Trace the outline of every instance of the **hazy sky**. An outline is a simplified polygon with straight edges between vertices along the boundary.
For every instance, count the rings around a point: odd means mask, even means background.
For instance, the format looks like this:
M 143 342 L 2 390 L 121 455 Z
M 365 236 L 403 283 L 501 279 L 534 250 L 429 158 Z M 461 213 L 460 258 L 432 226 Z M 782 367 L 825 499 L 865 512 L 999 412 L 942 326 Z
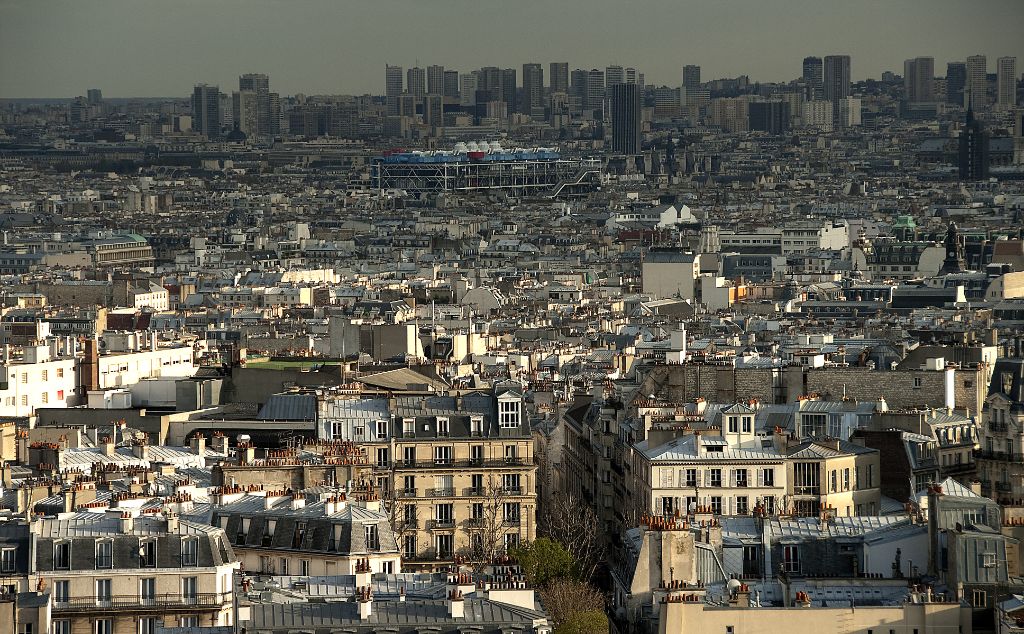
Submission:
M 462 71 L 491 65 L 521 69 L 523 62 L 542 62 L 546 73 L 549 61 L 568 61 L 572 67 L 636 66 L 650 83 L 679 85 L 682 64 L 700 64 L 703 79 L 748 74 L 753 80 L 774 81 L 796 78 L 804 55 L 851 54 L 853 78 L 878 77 L 884 69 L 902 73 L 902 60 L 916 56 L 934 56 L 936 74 L 945 74 L 945 62 L 981 52 L 989 56 L 989 72 L 994 72 L 996 56 L 1015 55 L 1024 68 L 1024 0 L 470 0 L 0 0 L 0 97 L 71 97 L 97 86 L 107 96 L 186 96 L 196 82 L 219 84 L 223 90 L 237 89 L 237 75 L 247 72 L 269 73 L 272 90 L 285 94 L 383 93 L 384 63 L 408 66 L 438 63 Z

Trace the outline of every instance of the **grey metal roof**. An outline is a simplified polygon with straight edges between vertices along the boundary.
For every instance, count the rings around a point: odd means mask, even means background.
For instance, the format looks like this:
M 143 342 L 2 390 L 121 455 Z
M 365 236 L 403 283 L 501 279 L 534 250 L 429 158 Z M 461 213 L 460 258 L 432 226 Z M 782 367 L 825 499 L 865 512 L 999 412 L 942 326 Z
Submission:
M 302 421 L 315 421 L 317 416 L 317 397 L 313 394 L 273 394 L 261 409 L 257 417 L 261 420 Z

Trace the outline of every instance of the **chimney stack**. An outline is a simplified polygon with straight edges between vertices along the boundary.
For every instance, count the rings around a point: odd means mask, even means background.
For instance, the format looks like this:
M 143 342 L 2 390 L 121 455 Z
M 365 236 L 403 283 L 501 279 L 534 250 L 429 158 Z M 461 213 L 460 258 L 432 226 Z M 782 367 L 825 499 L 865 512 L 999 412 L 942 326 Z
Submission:
M 167 511 L 165 515 L 167 524 L 167 533 L 176 533 L 179 528 L 179 516 L 177 512 L 171 511 Z
M 114 455 L 115 451 L 115 445 L 113 441 L 110 436 L 106 436 L 102 438 L 102 449 L 105 456 L 109 457 Z
M 191 451 L 201 458 L 205 456 L 206 444 L 206 440 L 205 435 L 201 432 L 197 432 L 191 440 Z
M 449 593 L 447 602 L 448 606 L 449 617 L 460 619 L 465 617 L 465 605 L 462 592 L 458 590 L 454 590 Z
M 120 516 L 120 533 L 127 534 L 132 532 L 134 527 L 134 519 L 132 513 L 129 511 L 123 511 Z
M 372 588 L 369 586 L 361 586 L 357 588 L 357 600 L 359 607 L 359 611 L 360 619 L 366 621 L 372 614 Z

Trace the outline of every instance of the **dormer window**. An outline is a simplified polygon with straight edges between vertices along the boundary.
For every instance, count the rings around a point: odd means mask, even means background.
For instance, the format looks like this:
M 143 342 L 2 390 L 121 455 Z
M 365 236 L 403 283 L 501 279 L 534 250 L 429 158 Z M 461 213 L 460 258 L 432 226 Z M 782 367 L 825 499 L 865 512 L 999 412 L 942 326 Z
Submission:
M 472 417 L 470 421 L 470 431 L 472 436 L 482 436 L 483 421 L 481 417 Z
M 449 419 L 447 418 L 438 417 L 436 421 L 436 432 L 438 437 L 445 437 L 449 435 L 450 431 L 449 423 Z
M 512 400 L 499 400 L 498 404 L 499 414 L 499 427 L 505 429 L 512 428 L 516 428 L 520 426 L 520 404 L 518 399 Z
M 388 420 L 378 420 L 376 423 L 376 435 L 377 439 L 386 439 L 388 435 Z

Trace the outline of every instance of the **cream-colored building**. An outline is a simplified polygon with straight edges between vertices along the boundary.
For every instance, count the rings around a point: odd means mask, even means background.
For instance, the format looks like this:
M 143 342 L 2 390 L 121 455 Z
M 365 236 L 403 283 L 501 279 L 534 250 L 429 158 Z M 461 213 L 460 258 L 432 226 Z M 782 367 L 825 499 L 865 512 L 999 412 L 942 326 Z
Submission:
M 455 396 L 403 396 L 388 398 L 328 397 L 320 402 L 319 430 L 330 440 L 352 441 L 365 448 L 373 470 L 373 485 L 382 493 L 406 568 L 430 568 L 452 562 L 455 556 L 488 559 L 522 542 L 532 541 L 536 535 L 536 472 L 530 428 L 523 411 L 522 394 L 514 390 L 498 389 L 496 393 L 472 393 Z
M 300 492 L 270 491 L 246 492 L 239 488 L 221 487 L 212 496 L 214 507 L 211 523 L 225 530 L 245 570 L 262 574 L 312 576 L 352 575 L 362 572 L 393 574 L 402 569 L 398 546 L 386 514 L 381 512 L 379 499 L 360 499 L 333 492 L 320 494 L 319 500 Z
M 239 565 L 222 529 L 181 519 L 172 511 L 139 514 L 137 509 L 112 509 L 105 512 L 70 513 L 19 524 L 30 536 L 22 542 L 4 533 L 4 549 L 15 548 L 14 561 L 22 561 L 16 551 L 31 544 L 31 549 L 23 556 L 33 558 L 20 575 L 16 584 L 21 591 L 38 590 L 49 594 L 51 618 L 50 634 L 152 634 L 158 625 L 173 627 L 229 626 L 233 624 L 233 576 Z
M 801 584 L 806 590 L 789 588 L 790 600 L 770 603 L 766 597 L 788 592 L 773 584 L 771 588 L 746 586 L 734 581 L 736 588 L 727 592 L 724 601 L 706 602 L 707 591 L 703 589 L 681 589 L 663 593 L 656 607 L 660 614 L 658 632 L 662 634 L 676 634 L 682 632 L 717 632 L 729 634 L 788 634 L 794 632 L 806 632 L 846 634 L 887 634 L 893 632 L 927 634 L 970 634 L 973 630 L 969 608 L 956 601 L 941 600 L 925 592 L 915 592 L 908 589 L 906 580 L 891 580 L 875 591 L 864 584 L 851 584 L 830 588 Z M 900 597 L 890 601 L 871 600 L 874 595 L 890 596 L 897 593 Z M 880 587 L 884 580 L 871 580 Z M 826 604 L 826 592 L 832 595 Z

